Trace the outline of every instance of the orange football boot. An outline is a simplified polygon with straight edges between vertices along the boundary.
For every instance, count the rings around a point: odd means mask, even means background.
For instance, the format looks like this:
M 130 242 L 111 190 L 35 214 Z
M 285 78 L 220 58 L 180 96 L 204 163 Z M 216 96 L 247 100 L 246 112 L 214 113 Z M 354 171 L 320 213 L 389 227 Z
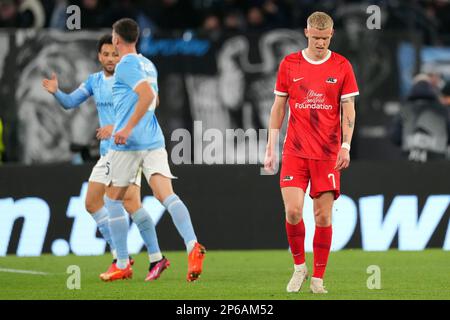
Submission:
M 131 279 L 133 274 L 133 271 L 131 267 L 130 263 L 128 263 L 126 268 L 124 269 L 119 269 L 116 264 L 114 264 L 109 268 L 107 272 L 101 274 L 100 276 L 101 280 L 106 281 L 112 281 L 126 279 Z
M 196 242 L 194 247 L 188 256 L 188 268 L 187 281 L 190 282 L 197 280 L 202 272 L 203 265 L 203 261 L 205 257 L 206 250 L 204 246 L 203 246 L 197 242 Z
M 109 267 L 107 271 L 101 274 L 100 273 L 100 277 L 101 279 L 104 274 L 112 272 L 114 267 L 117 262 L 117 259 L 113 259 L 112 263 Z M 129 258 L 129 262 L 132 267 L 134 264 L 134 260 L 130 255 Z

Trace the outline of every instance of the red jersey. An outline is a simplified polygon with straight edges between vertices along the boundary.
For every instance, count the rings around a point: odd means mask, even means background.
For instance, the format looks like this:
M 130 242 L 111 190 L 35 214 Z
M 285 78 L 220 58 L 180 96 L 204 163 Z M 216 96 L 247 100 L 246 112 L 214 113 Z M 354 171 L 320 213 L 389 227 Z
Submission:
M 283 150 L 283 154 L 318 160 L 335 160 L 340 149 L 341 142 L 340 99 L 355 96 L 359 94 L 355 76 L 351 65 L 347 59 L 337 53 L 329 51 L 326 57 L 320 61 L 314 61 L 308 58 L 305 53 L 301 51 L 287 56 L 281 62 L 278 73 L 275 89 L 275 95 L 288 96 L 289 110 L 289 121 Z

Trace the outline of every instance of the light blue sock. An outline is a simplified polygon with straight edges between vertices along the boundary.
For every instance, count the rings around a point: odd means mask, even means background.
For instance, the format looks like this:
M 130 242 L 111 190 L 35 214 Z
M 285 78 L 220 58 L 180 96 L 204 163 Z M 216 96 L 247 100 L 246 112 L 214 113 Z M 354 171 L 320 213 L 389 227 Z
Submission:
M 115 247 L 112 240 L 110 231 L 109 226 L 109 215 L 108 210 L 104 207 L 102 207 L 102 208 L 93 214 L 92 215 L 93 219 L 96 221 L 97 225 L 98 228 L 103 237 L 108 244 L 112 253 L 115 251 Z
M 189 212 L 186 206 L 176 194 L 172 194 L 166 198 L 163 202 L 164 207 L 168 210 L 177 229 L 179 233 L 182 237 L 186 246 L 188 252 L 191 251 L 197 239 L 194 231 Z
M 137 226 L 143 239 L 148 251 L 149 255 L 160 254 L 160 250 L 159 246 L 156 232 L 155 225 L 150 215 L 144 208 L 141 208 L 131 215 L 133 221 Z
M 113 200 L 105 196 L 105 206 L 109 213 L 109 228 L 111 233 L 111 237 L 117 252 L 117 267 L 121 269 L 126 268 L 128 261 L 128 254 L 127 241 L 129 226 L 129 222 L 127 214 L 123 206 L 123 201 L 117 200 Z

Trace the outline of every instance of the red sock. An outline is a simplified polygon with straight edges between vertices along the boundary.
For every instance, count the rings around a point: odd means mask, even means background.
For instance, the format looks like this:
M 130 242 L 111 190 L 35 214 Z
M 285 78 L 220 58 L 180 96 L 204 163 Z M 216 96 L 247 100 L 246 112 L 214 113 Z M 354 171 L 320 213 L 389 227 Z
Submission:
M 332 239 L 332 227 L 331 225 L 327 227 L 322 227 L 316 226 L 315 231 L 313 242 L 314 264 L 313 277 L 322 279 L 324 275 L 327 263 L 331 245 Z
M 305 261 L 305 252 L 304 247 L 305 231 L 305 227 L 303 219 L 297 224 L 293 225 L 286 221 L 286 228 L 287 236 L 292 255 L 293 255 L 294 263 L 297 265 L 303 264 Z

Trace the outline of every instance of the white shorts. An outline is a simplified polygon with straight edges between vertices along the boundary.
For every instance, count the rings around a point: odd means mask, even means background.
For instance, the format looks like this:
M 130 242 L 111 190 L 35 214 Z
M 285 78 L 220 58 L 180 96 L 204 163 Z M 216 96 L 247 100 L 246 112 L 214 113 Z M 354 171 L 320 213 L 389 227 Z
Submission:
M 89 182 L 97 182 L 103 184 L 107 186 L 111 184 L 111 176 L 110 167 L 109 154 L 111 151 L 106 155 L 100 157 L 100 158 L 92 170 L 91 174 L 89 178 Z M 139 173 L 136 178 L 132 183 L 140 187 L 141 185 L 141 178 L 142 170 L 139 170 Z
M 168 154 L 164 147 L 159 149 L 136 151 L 122 151 L 110 150 L 108 154 L 109 159 L 108 159 L 111 164 L 110 176 L 112 185 L 119 187 L 124 187 L 134 183 L 136 185 L 136 179 L 141 176 L 141 171 L 148 182 L 152 175 L 158 173 L 172 179 L 177 178 L 171 173 L 168 161 Z

